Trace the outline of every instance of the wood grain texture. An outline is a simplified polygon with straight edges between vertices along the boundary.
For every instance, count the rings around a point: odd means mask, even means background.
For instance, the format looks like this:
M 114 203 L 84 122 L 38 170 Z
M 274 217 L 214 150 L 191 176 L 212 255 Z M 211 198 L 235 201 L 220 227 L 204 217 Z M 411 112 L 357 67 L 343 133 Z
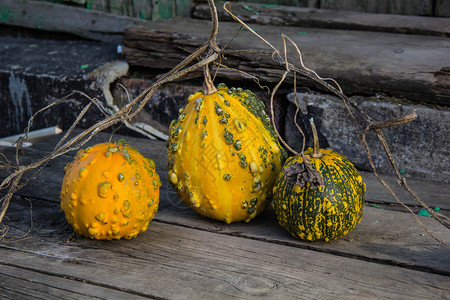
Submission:
M 435 0 L 435 16 L 440 17 L 450 17 L 450 2 L 446 0 Z
M 361 223 L 351 232 L 342 238 L 332 242 L 317 242 L 313 243 L 295 239 L 279 225 L 274 212 L 270 208 L 249 224 L 236 223 L 228 226 L 202 218 L 190 211 L 179 208 L 176 212 L 166 210 L 160 211 L 154 220 L 227 235 L 254 239 L 304 249 L 308 249 L 345 257 L 351 257 L 359 260 L 370 261 L 388 265 L 392 264 L 416 270 L 420 270 L 449 276 L 450 263 L 448 259 L 450 251 L 435 241 L 424 232 L 416 222 L 412 215 L 406 213 L 375 208 L 366 205 Z M 420 216 L 420 221 L 437 236 L 445 240 L 449 239 L 450 235 L 445 228 L 430 218 Z
M 332 0 L 321 0 L 320 4 L 321 8 L 330 9 L 352 11 L 359 11 L 371 13 L 376 13 L 399 14 L 409 15 L 432 16 L 433 14 L 433 0 L 338 0 L 340 1 Z
M 27 0 L 23 1 L 5 0 L 2 3 L 2 7 L 6 14 L 0 19 L 0 23 L 10 25 L 56 32 L 62 32 L 71 33 L 85 38 L 109 42 L 120 42 L 121 36 L 125 27 L 134 24 L 142 22 L 142 20 L 123 16 L 114 15 L 99 11 L 88 10 L 81 8 L 58 4 Z
M 155 217 L 155 221 L 213 233 L 240 237 L 246 239 L 251 239 L 303 249 L 310 249 L 343 257 L 351 257 L 365 261 L 372 261 L 383 264 L 392 264 L 415 270 L 420 270 L 448 276 L 450 268 L 450 251 L 435 241 L 424 232 L 411 214 L 400 211 L 392 210 L 390 204 L 395 203 L 394 199 L 389 199 L 389 194 L 370 173 L 361 173 L 368 187 L 367 198 L 371 203 L 388 204 L 377 209 L 366 204 L 362 222 L 357 225 L 356 229 L 343 238 L 329 243 L 309 243 L 297 240 L 290 236 L 283 228 L 279 226 L 274 213 L 270 208 L 249 223 L 237 223 L 228 225 L 201 217 L 182 204 L 167 181 L 166 153 L 165 142 L 126 137 L 127 141 L 144 155 L 154 159 L 157 171 L 163 183 L 160 192 L 160 209 Z M 59 207 L 59 194 L 64 166 L 74 158 L 70 155 L 65 155 L 52 161 L 39 175 L 17 194 L 7 215 L 11 222 L 5 224 L 19 230 L 16 235 L 21 236 L 30 228 L 30 207 L 34 218 L 32 235 L 55 235 L 69 237 L 71 230 L 70 226 L 65 222 L 63 214 Z M 442 184 L 417 180 L 409 184 L 420 193 L 426 203 L 441 207 L 441 213 L 449 215 L 448 184 Z M 23 162 L 34 160 L 42 156 L 53 146 L 57 139 L 56 137 L 26 150 Z M 450 240 L 450 232 L 431 218 L 419 216 L 420 220 L 433 234 L 446 241 Z M 93 137 L 87 146 L 110 139 L 109 135 L 101 133 Z M 402 200 L 408 204 L 414 206 L 413 200 L 404 197 L 400 188 L 395 191 L 400 192 Z M 12 150 L 3 148 L 0 152 L 10 157 L 14 154 Z M 395 178 L 387 176 L 391 183 L 395 183 Z M 3 178 L 5 173 L 1 173 L 0 177 Z
M 331 77 L 338 81 L 347 95 L 384 93 L 416 101 L 425 101 L 445 105 L 450 103 L 450 95 L 446 92 L 450 87 L 450 76 L 445 71 L 445 62 L 450 61 L 450 42 L 447 38 L 342 30 L 331 30 L 311 28 L 306 31 L 293 27 L 283 27 L 283 32 L 298 44 L 302 52 L 304 65 L 314 70 L 323 77 Z M 187 19 L 179 19 L 170 22 L 161 21 L 129 27 L 124 32 L 124 53 L 130 65 L 162 69 L 171 68 L 206 41 L 209 34 L 210 23 L 206 21 Z M 283 67 L 271 59 L 271 49 L 249 32 L 241 31 L 239 36 L 228 46 L 229 50 L 250 49 L 264 52 L 268 55 L 227 55 L 226 65 L 256 76 L 264 83 L 271 85 L 279 81 L 283 73 Z M 263 36 L 278 49 L 284 49 L 279 27 L 272 26 L 252 25 L 253 29 Z M 222 22 L 219 29 L 219 45 L 226 45 L 239 30 L 239 26 L 235 23 Z M 230 80 L 245 80 L 246 76 L 241 73 L 221 68 L 219 75 Z M 298 58 L 294 49 L 289 47 L 290 62 L 296 63 Z M 315 87 L 313 83 L 307 80 L 301 80 L 301 86 Z M 291 84 L 293 80 L 289 75 L 285 82 Z
M 331 9 L 337 11 L 354 11 L 368 13 L 413 15 L 422 16 L 424 15 L 429 16 L 448 17 L 449 2 L 445 0 L 362 0 L 283 0 L 279 1 L 271 0 L 246 0 L 244 1 L 229 1 L 233 4 L 237 2 L 244 2 L 250 4 L 257 3 L 266 6 L 285 6 L 311 8 Z M 193 3 L 202 3 L 207 2 L 204 0 L 197 0 Z M 441 6 L 446 6 L 447 9 L 442 8 L 438 9 Z
M 10 265 L 1 264 L 0 269 L 0 298 L 5 299 L 45 299 L 49 300 L 54 299 L 71 299 L 75 300 L 102 299 L 145 299 L 145 297 L 139 296 L 132 293 L 123 292 L 109 286 L 109 288 L 81 281 L 78 281 L 73 278 L 68 278 L 65 276 L 54 276 L 45 273 L 45 270 L 30 270 L 26 268 L 18 267 Z
M 85 146 L 86 147 L 112 139 L 125 139 L 145 156 L 151 158 L 155 161 L 156 169 L 160 176 L 163 183 L 162 190 L 174 193 L 167 182 L 167 158 L 165 142 L 161 141 L 155 141 L 141 138 L 118 135 L 113 135 L 106 133 L 101 133 L 94 136 Z M 59 201 L 59 191 L 61 184 L 65 165 L 71 161 L 77 151 L 72 151 L 67 154 L 53 160 L 46 165 L 41 174 L 34 180 L 29 183 L 19 194 L 26 196 L 27 195 L 37 197 L 34 193 L 36 189 L 41 186 L 47 191 L 39 197 L 51 201 Z M 443 183 L 431 181 L 414 179 L 408 179 L 408 183 L 418 194 L 424 201 L 432 207 L 438 207 L 446 211 L 450 211 L 450 202 L 448 196 L 450 193 L 450 185 Z M 386 190 L 373 173 L 361 171 L 361 174 L 367 186 L 366 199 L 371 202 L 390 205 L 391 204 L 397 204 L 397 202 L 390 193 Z M 43 157 L 54 148 L 61 136 L 55 136 L 51 138 L 24 149 L 24 155 L 20 157 L 21 163 L 25 165 Z M 398 185 L 396 176 L 381 174 L 382 177 L 404 203 L 412 207 L 418 204 L 402 187 Z M 4 154 L 11 159 L 15 157 L 15 148 L 0 148 L 0 153 Z M 0 176 L 6 176 L 7 172 L 1 169 Z M 82 130 L 76 130 L 77 134 Z
M 349 10 L 321 9 L 302 7 L 287 6 L 275 5 L 255 4 L 244 2 L 231 2 L 231 11 L 242 20 L 248 24 L 253 23 L 265 25 L 308 27 L 355 30 L 374 31 L 408 34 L 437 35 L 435 36 L 450 36 L 450 22 L 447 18 L 411 16 L 403 15 L 395 15 L 383 13 L 367 13 Z M 203 4 L 198 4 L 193 9 L 192 15 L 196 18 L 205 19 L 210 19 L 209 5 Z M 217 8 L 220 20 L 225 21 L 232 21 L 231 16 L 224 9 L 221 3 Z
M 214 299 L 233 298 L 250 299 L 255 298 L 310 299 L 325 298 L 370 299 L 377 298 L 392 299 L 418 297 L 430 299 L 439 299 L 446 296 L 450 287 L 448 277 L 414 270 L 337 256 L 330 254 L 233 236 L 218 234 L 154 221 L 147 231 L 134 239 L 109 242 L 102 242 L 80 238 L 68 243 L 63 242 L 66 236 L 55 233 L 44 236 L 36 233 L 26 240 L 0 246 L 0 265 L 12 265 L 17 268 L 35 272 L 41 272 L 57 278 L 63 277 L 107 288 L 149 297 L 177 299 Z

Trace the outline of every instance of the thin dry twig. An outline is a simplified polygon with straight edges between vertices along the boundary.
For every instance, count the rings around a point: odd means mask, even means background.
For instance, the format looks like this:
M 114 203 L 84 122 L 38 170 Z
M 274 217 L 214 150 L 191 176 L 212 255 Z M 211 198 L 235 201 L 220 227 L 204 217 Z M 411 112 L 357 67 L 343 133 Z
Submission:
M 363 117 L 367 124 L 366 130 L 362 134 L 362 140 L 366 150 L 372 169 L 379 180 L 393 195 L 397 201 L 411 213 L 412 213 L 417 221 L 426 233 L 443 245 L 450 248 L 448 244 L 442 241 L 431 233 L 418 219 L 411 209 L 400 200 L 391 189 L 379 176 L 376 168 L 372 161 L 371 154 L 365 136 L 368 130 L 374 130 L 387 155 L 398 179 L 399 184 L 403 187 L 438 221 L 443 225 L 449 229 L 450 227 L 443 219 L 426 205 L 415 192 L 411 189 L 406 180 L 399 171 L 381 129 L 405 124 L 414 120 L 417 118 L 415 111 L 407 115 L 383 122 L 374 123 L 371 117 L 358 106 L 354 103 L 345 95 L 337 82 L 333 79 L 320 77 L 316 72 L 306 67 L 303 62 L 301 51 L 292 39 L 283 34 L 281 36 L 283 40 L 283 46 L 284 59 L 280 51 L 258 34 L 231 12 L 230 4 L 228 2 L 224 4 L 224 10 L 235 20 L 252 33 L 259 38 L 273 50 L 272 58 L 280 63 L 286 70 L 282 77 L 273 90 L 270 101 L 271 118 L 274 125 L 273 99 L 276 92 L 287 76 L 290 72 L 297 73 L 318 83 L 342 99 L 349 113 L 359 130 L 359 126 L 350 108 L 350 106 Z M 287 54 L 286 39 L 296 48 L 300 63 L 301 68 L 297 68 L 288 62 Z M 303 156 L 303 147 L 301 153 L 294 151 L 281 137 L 275 125 L 275 130 L 281 141 L 292 153 Z M 328 84 L 327 81 L 331 81 L 335 86 Z M 297 110 L 298 112 L 298 105 L 296 100 Z
M 218 28 L 218 20 L 216 8 L 212 0 L 209 0 L 213 24 L 210 36 L 206 43 L 155 82 L 132 101 L 116 112 L 106 117 L 87 129 L 66 141 L 75 127 L 89 108 L 92 103 L 99 104 L 96 100 L 89 97 L 83 93 L 77 91 L 58 100 L 38 111 L 29 121 L 24 137 L 17 142 L 16 161 L 17 165 L 14 172 L 2 181 L 0 185 L 0 190 L 8 189 L 6 193 L 0 200 L 1 205 L 0 212 L 0 224 L 2 224 L 3 219 L 10 203 L 12 196 L 21 188 L 26 184 L 19 184 L 25 173 L 41 167 L 51 160 L 70 151 L 78 149 L 86 143 L 97 133 L 115 124 L 129 121 L 143 108 L 157 89 L 164 84 L 177 79 L 195 70 L 200 69 L 216 60 L 219 56 L 220 50 L 216 43 Z M 91 101 L 83 110 L 74 122 L 69 130 L 63 137 L 52 152 L 41 159 L 26 166 L 21 166 L 19 160 L 19 154 L 22 144 L 26 139 L 35 117 L 43 111 L 73 96 L 76 92 L 87 97 Z M 194 60 L 208 49 L 207 57 L 196 63 L 190 66 L 188 65 Z M 101 106 L 101 111 L 104 111 Z
M 259 87 L 262 90 L 266 89 L 269 94 L 270 92 L 270 88 L 267 86 L 261 84 L 260 80 L 256 76 L 242 70 L 237 69 L 235 68 L 229 67 L 221 62 L 213 62 L 214 65 L 217 66 L 217 71 L 214 73 L 218 73 L 218 69 L 220 68 L 224 68 L 236 72 L 243 74 L 245 78 L 246 77 L 251 78 Z M 214 77 L 213 80 L 214 82 Z
M 299 125 L 297 121 L 298 112 L 300 111 L 300 106 L 298 102 L 297 91 L 297 76 L 295 72 L 294 75 L 294 100 L 296 107 L 296 111 L 294 117 L 294 121 L 295 125 L 302 136 L 302 144 L 301 153 L 303 153 L 306 145 L 306 137 L 303 131 Z
M 27 198 L 23 198 L 29 202 L 30 207 L 29 208 L 30 218 L 29 223 L 30 221 L 30 225 L 27 231 L 25 232 L 20 236 L 18 236 L 8 235 L 9 229 L 9 227 L 4 225 L 5 224 L 1 224 L 2 228 L 0 230 L 0 240 L 4 243 L 11 243 L 25 240 L 30 238 L 30 234 L 32 231 L 34 226 L 33 217 L 33 205 L 31 200 Z M 5 238 L 8 237 L 7 239 Z
M 446 247 L 450 246 L 443 241 L 442 241 L 430 232 L 427 228 L 419 219 L 416 215 L 411 209 L 411 208 L 402 202 L 388 184 L 382 179 L 377 170 L 373 161 L 369 146 L 366 140 L 365 133 L 362 138 L 365 147 L 369 162 L 373 170 L 375 175 L 380 182 L 391 194 L 396 200 L 396 201 L 413 215 L 416 221 L 426 233 L 439 243 Z
M 97 133 L 118 123 L 125 124 L 134 117 L 146 104 L 158 88 L 167 83 L 184 76 L 189 73 L 200 69 L 204 69 L 206 82 L 208 89 L 213 89 L 212 79 L 207 65 L 216 63 L 219 68 L 224 66 L 221 61 L 225 54 L 245 54 L 247 50 L 226 50 L 227 45 L 221 49 L 217 46 L 218 22 L 217 11 L 213 0 L 208 0 L 213 23 L 208 41 L 188 56 L 170 71 L 162 76 L 138 96 L 119 110 L 113 113 L 109 112 L 97 99 L 93 99 L 81 92 L 76 92 L 58 100 L 38 111 L 29 121 L 24 137 L 18 141 L 16 151 L 16 162 L 15 171 L 0 183 L 0 190 L 7 189 L 6 195 L 1 198 L 0 223 L 4 227 L 2 222 L 13 194 L 25 185 L 28 181 L 22 184 L 20 182 L 26 172 L 41 168 L 49 161 L 61 155 L 73 150 L 79 149 Z M 374 123 L 369 115 L 364 112 L 360 107 L 347 98 L 337 82 L 330 78 L 322 78 L 313 70 L 308 68 L 304 65 L 301 51 L 292 39 L 282 33 L 284 58 L 281 52 L 232 13 L 230 3 L 225 3 L 224 8 L 234 20 L 238 22 L 245 28 L 264 42 L 272 51 L 272 58 L 282 66 L 285 70 L 280 80 L 271 93 L 270 102 L 271 117 L 274 122 L 274 111 L 273 107 L 274 97 L 287 75 L 293 73 L 295 86 L 297 74 L 316 82 L 340 98 L 344 103 L 352 118 L 356 121 L 350 107 L 362 116 L 367 124 L 366 130 L 362 133 L 362 140 L 366 149 L 368 157 L 375 174 L 383 185 L 393 194 L 397 201 L 412 213 L 411 209 L 403 203 L 379 176 L 371 157 L 369 147 L 365 139 L 365 134 L 370 130 L 375 131 L 389 158 L 401 185 L 424 207 L 438 220 L 447 227 L 446 223 L 424 203 L 408 185 L 405 178 L 399 172 L 381 129 L 404 124 L 413 120 L 416 116 L 408 115 L 401 118 L 378 123 Z M 20 165 L 19 158 L 22 142 L 26 140 L 28 133 L 37 114 L 73 96 L 76 93 L 80 94 L 88 98 L 90 102 L 80 113 L 68 131 L 58 143 L 52 152 L 40 160 L 25 166 Z M 106 115 L 102 120 L 68 140 L 76 126 L 93 103 Z M 299 59 L 300 67 L 296 67 L 288 61 L 286 39 L 295 48 Z M 284 146 L 296 155 L 303 155 L 304 145 L 301 153 L 296 152 L 282 139 L 275 125 L 274 128 Z M 431 234 L 414 214 L 417 221 L 428 234 L 445 246 L 450 247 Z M 3 238 L 7 228 L 3 227 L 0 231 Z M 304 135 L 297 123 L 295 118 L 296 124 L 300 131 Z M 8 163 L 4 167 L 12 168 Z M 297 112 L 299 108 L 296 98 Z M 193 61 L 202 58 L 194 64 Z M 216 62 L 219 57 L 220 61 Z

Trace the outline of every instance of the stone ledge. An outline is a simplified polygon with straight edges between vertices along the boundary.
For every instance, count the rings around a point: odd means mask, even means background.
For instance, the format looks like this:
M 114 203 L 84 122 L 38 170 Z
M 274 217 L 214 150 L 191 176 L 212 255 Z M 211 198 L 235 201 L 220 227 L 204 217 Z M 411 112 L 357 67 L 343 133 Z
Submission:
M 108 62 L 120 59 L 115 45 L 103 43 L 84 41 L 59 41 L 0 37 L 0 103 L 3 109 L 0 113 L 0 137 L 22 133 L 26 126 L 29 118 L 40 109 L 57 99 L 65 96 L 76 90 L 81 91 L 92 97 L 102 98 L 102 89 L 97 85 L 98 76 L 90 76 L 91 72 Z M 35 119 L 32 130 L 57 125 L 66 128 L 74 121 L 77 115 L 89 101 L 86 97 L 75 96 L 43 113 L 41 117 Z M 102 116 L 98 109 L 92 108 L 82 121 L 81 125 L 86 126 L 92 124 Z
M 0 113 L 0 136 L 7 136 L 23 132 L 31 115 L 55 99 L 66 95 L 75 90 L 82 91 L 92 97 L 104 98 L 99 74 L 93 71 L 121 57 L 117 54 L 115 45 L 82 41 L 66 42 L 6 38 L 0 39 L 0 58 L 2 62 L 0 69 L 0 99 L 3 109 Z M 416 110 L 419 118 L 412 123 L 384 130 L 394 156 L 405 176 L 421 179 L 449 182 L 450 174 L 450 111 L 429 108 L 423 106 L 400 104 L 367 98 L 354 98 L 360 107 L 376 120 L 381 121 Z M 309 128 L 308 118 L 314 118 L 320 132 L 322 147 L 330 147 L 350 158 L 359 169 L 371 171 L 359 134 L 353 121 L 340 100 L 329 96 L 303 93 L 298 96 L 302 101 L 302 111 L 299 118 L 303 128 Z M 178 109 L 183 105 L 189 94 L 201 87 L 178 82 L 165 86 L 157 92 L 138 117 L 138 121 L 144 122 L 167 134 L 170 121 L 177 117 Z M 64 128 L 71 124 L 88 100 L 81 97 L 75 97 L 65 103 L 57 106 L 36 119 L 33 130 L 58 124 Z M 293 93 L 288 96 L 289 102 L 282 101 L 281 93 L 276 101 L 276 114 L 281 120 L 278 125 L 290 145 L 299 150 L 301 138 L 293 122 L 295 107 L 293 103 Z M 390 173 L 391 169 L 388 161 L 374 134 L 369 132 L 368 139 L 376 165 L 381 173 Z M 134 97 L 151 84 L 151 80 L 122 77 L 119 82 L 129 89 L 130 96 Z M 99 110 L 93 107 L 83 120 L 80 126 L 85 127 L 91 125 L 104 116 Z M 117 89 L 112 89 L 115 100 L 121 97 Z M 255 91 L 264 101 L 263 94 Z
M 450 111 L 434 109 L 417 105 L 400 104 L 366 98 L 354 98 L 359 107 L 376 121 L 383 121 L 409 113 L 415 110 L 418 116 L 416 120 L 407 124 L 382 130 L 384 134 L 394 158 L 405 177 L 419 178 L 436 181 L 450 182 L 450 119 Z M 309 126 L 309 119 L 314 118 L 319 134 L 322 148 L 330 148 L 348 157 L 359 169 L 372 171 L 364 148 L 361 141 L 361 134 L 365 127 L 363 120 L 354 113 L 359 125 L 359 129 L 341 100 L 335 97 L 305 93 L 298 93 L 298 99 L 301 109 L 297 118 L 300 125 L 306 134 L 306 147 L 313 146 Z M 366 137 L 371 151 L 374 163 L 380 173 L 393 173 L 390 163 L 379 141 L 374 132 L 369 132 Z M 294 123 L 295 106 L 293 92 L 288 95 L 289 104 L 285 124 L 285 135 L 289 144 L 297 150 L 301 149 L 302 138 Z

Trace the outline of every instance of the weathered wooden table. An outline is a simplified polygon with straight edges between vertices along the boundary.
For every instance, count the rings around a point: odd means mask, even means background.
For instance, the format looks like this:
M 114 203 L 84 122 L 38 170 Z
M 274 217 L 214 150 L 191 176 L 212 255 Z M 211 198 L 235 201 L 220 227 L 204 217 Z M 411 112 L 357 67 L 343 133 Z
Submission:
M 52 160 L 39 175 L 13 197 L 4 222 L 10 232 L 0 243 L 0 299 L 7 299 L 83 299 L 87 298 L 124 299 L 145 298 L 168 299 L 225 299 L 229 298 L 314 299 L 450 299 L 450 249 L 441 245 L 423 231 L 410 213 L 405 213 L 370 173 L 362 173 L 368 188 L 366 205 L 363 219 L 353 232 L 339 240 L 326 243 L 312 243 L 296 240 L 278 225 L 271 207 L 249 223 L 225 224 L 203 218 L 181 204 L 166 180 L 166 160 L 165 143 L 128 137 L 128 141 L 146 156 L 154 159 L 163 183 L 160 200 L 160 209 L 147 231 L 130 240 L 97 241 L 77 236 L 71 240 L 72 228 L 66 222 L 59 204 L 59 193 L 65 164 L 73 159 L 74 152 Z M 410 184 L 432 207 L 437 206 L 441 208 L 440 212 L 448 215 L 450 208 L 450 185 L 411 180 Z M 57 142 L 54 138 L 25 149 L 20 159 L 23 165 L 44 156 Z M 449 243 L 450 232 L 431 218 L 419 216 L 420 221 L 435 235 Z M 91 140 L 90 144 L 106 141 L 110 135 L 100 133 Z M 399 189 L 400 197 L 417 212 L 414 202 Z M 14 161 L 14 149 L 0 148 L 10 161 Z M 387 176 L 387 180 L 396 190 L 395 181 Z M 1 171 L 1 179 L 5 178 L 7 172 Z

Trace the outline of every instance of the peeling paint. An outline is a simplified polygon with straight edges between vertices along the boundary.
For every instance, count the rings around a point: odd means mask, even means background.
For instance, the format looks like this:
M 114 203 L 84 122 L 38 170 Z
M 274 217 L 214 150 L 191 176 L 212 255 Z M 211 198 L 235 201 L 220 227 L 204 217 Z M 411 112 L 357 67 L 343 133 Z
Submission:
M 9 121 L 11 128 L 19 132 L 23 129 L 24 124 L 32 115 L 32 110 L 30 98 L 27 86 L 24 80 L 17 76 L 17 77 L 11 72 L 9 79 L 9 92 L 11 96 L 11 102 L 13 106 L 7 105 L 8 115 L 11 117 Z
M 14 13 L 12 9 L 5 5 L 1 5 L 3 6 L 0 6 L 0 20 L 3 22 L 14 20 L 15 16 L 14 17 Z

